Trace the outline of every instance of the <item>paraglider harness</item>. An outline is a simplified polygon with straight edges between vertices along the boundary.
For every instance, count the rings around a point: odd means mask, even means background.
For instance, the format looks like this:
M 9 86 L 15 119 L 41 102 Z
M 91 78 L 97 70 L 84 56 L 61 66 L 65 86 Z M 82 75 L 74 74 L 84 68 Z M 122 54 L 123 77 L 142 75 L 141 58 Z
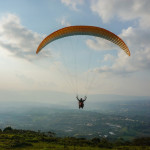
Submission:
M 82 108 L 82 110 L 84 106 L 84 102 L 87 98 L 86 95 L 84 99 L 80 98 L 80 100 L 77 95 L 76 97 L 79 103 L 79 109 Z

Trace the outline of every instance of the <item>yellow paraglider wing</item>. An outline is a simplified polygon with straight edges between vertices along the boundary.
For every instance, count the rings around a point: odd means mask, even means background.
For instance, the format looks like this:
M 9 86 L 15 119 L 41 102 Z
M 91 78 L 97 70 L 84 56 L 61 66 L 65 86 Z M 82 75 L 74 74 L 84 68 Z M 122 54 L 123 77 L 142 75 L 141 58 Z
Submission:
M 126 52 L 126 54 L 130 56 L 130 52 L 127 46 L 123 40 L 113 33 L 105 29 L 99 27 L 91 26 L 68 26 L 70 27 L 66 27 L 58 30 L 52 33 L 45 38 L 40 44 L 37 49 L 36 53 L 37 53 L 44 47 L 48 44 L 55 40 L 65 37 L 69 36 L 78 35 L 89 35 L 98 37 L 103 38 L 116 44 L 117 45 Z

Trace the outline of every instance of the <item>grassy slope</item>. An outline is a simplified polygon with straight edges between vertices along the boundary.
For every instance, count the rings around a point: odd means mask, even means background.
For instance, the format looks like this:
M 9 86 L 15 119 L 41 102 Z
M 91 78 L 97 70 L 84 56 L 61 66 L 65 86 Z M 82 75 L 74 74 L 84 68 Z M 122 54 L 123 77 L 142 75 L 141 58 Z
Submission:
M 7 128 L 0 132 L 0 150 L 7 150 L 5 149 L 12 150 L 58 150 L 110 150 L 108 149 L 115 150 L 150 150 L 150 147 L 148 146 L 131 146 L 132 145 L 130 142 L 130 146 L 121 146 L 126 144 L 116 144 L 116 142 L 111 143 L 105 139 L 101 139 L 101 141 L 98 139 L 97 138 L 90 140 L 85 139 L 81 138 L 73 138 L 69 137 L 63 138 L 54 137 L 54 135 L 53 133 L 45 134 L 37 132 L 32 131 L 20 130 L 16 130 L 11 128 Z

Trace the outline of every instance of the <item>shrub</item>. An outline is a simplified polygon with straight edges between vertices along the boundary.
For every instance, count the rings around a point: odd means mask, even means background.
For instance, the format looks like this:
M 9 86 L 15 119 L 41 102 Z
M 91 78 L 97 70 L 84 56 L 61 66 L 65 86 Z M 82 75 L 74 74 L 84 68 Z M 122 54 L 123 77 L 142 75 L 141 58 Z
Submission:
M 10 132 L 14 130 L 9 126 L 10 127 L 6 127 L 3 131 L 4 132 Z

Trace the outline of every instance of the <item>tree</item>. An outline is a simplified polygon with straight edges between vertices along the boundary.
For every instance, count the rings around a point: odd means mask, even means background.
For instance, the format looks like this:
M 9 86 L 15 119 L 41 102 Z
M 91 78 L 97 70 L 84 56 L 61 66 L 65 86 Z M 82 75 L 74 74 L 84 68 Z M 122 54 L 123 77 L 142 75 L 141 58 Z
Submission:
M 10 126 L 8 127 L 7 127 L 2 131 L 5 132 L 9 132 L 13 131 L 12 127 Z

